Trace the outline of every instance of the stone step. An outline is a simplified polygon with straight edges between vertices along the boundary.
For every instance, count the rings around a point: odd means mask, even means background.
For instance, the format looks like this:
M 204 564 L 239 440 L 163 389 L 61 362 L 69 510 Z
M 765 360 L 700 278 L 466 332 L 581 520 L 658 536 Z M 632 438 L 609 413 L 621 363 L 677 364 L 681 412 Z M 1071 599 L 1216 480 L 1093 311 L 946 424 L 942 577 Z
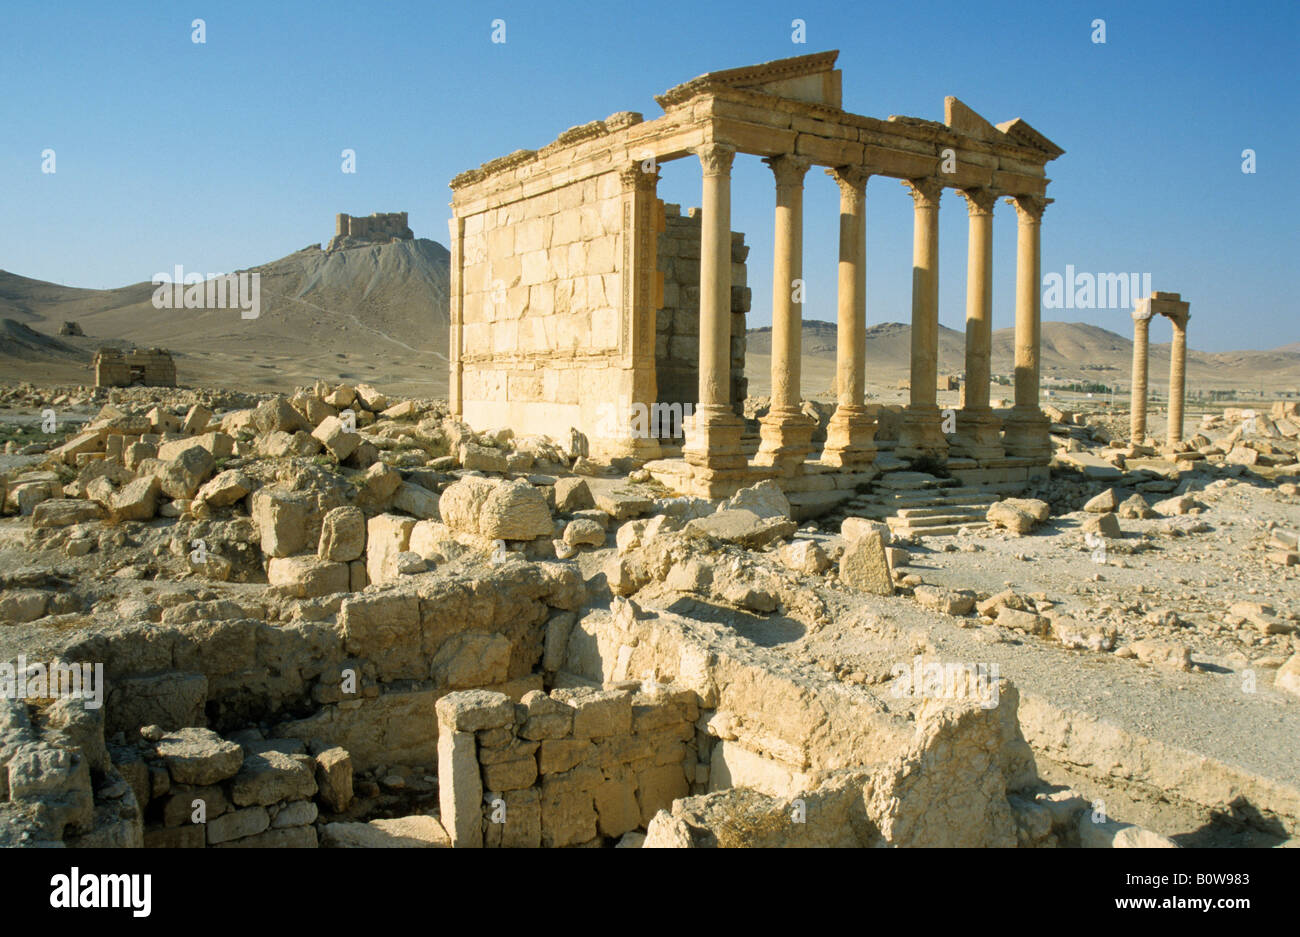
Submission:
M 922 517 L 947 516 L 963 516 L 973 518 L 984 519 L 987 512 L 987 506 L 974 505 L 964 508 L 958 506 L 944 505 L 940 506 L 902 509 L 896 512 L 895 517 L 907 519 Z
M 974 491 L 955 493 L 957 489 L 940 489 L 928 497 L 913 497 L 886 499 L 866 499 L 864 504 L 894 508 L 900 508 L 938 504 L 968 504 L 979 503 L 990 504 L 1000 499 L 993 493 L 982 491 Z
M 909 527 L 897 528 L 891 527 L 891 532 L 901 538 L 912 536 L 921 536 L 925 537 L 938 536 L 949 536 L 957 534 L 964 530 L 974 530 L 986 528 L 988 523 L 961 523 L 948 525 L 920 528 L 913 528 Z
M 915 516 L 904 518 L 892 517 L 885 520 L 892 530 L 899 527 L 918 528 L 926 528 L 954 524 L 975 524 L 986 525 L 987 521 L 983 517 L 977 518 L 968 515 L 939 514 L 927 516 Z

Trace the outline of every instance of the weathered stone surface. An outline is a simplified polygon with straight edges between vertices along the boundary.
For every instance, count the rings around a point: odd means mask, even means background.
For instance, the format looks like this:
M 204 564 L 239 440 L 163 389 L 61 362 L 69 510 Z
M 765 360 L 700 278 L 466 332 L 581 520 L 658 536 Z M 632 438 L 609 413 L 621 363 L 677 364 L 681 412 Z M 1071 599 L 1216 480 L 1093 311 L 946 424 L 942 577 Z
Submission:
M 348 591 L 350 584 L 350 572 L 346 563 L 328 561 L 313 555 L 304 556 L 274 557 L 269 560 L 267 570 L 269 585 L 289 595 L 300 598 L 310 598 Z
M 130 520 L 141 521 L 151 519 L 156 514 L 161 487 L 157 477 L 148 476 L 135 479 L 116 491 L 110 498 L 107 506 L 112 517 L 117 521 Z
M 31 512 L 33 529 L 64 527 L 101 518 L 104 513 L 100 505 L 92 500 L 58 499 L 50 499 L 35 504 Z
M 367 523 L 366 544 L 366 570 L 369 582 L 373 584 L 388 582 L 395 578 L 398 574 L 393 562 L 398 555 L 408 551 L 411 533 L 416 523 L 414 519 L 391 514 L 384 514 L 370 518 Z
M 439 511 L 444 523 L 453 529 L 493 539 L 530 540 L 553 534 L 553 524 L 550 512 L 540 491 L 523 481 L 509 482 L 470 477 L 462 479 L 447 487 L 439 500 Z
M 1105 513 L 1117 510 L 1119 503 L 1118 493 L 1114 488 L 1110 488 L 1095 496 L 1085 503 L 1084 510 L 1089 513 Z
M 856 539 L 849 541 L 839 563 L 839 577 L 843 584 L 862 591 L 880 595 L 894 595 L 895 588 L 886 553 L 884 539 L 879 531 L 872 531 Z
M 1094 533 L 1109 539 L 1117 539 L 1123 536 L 1119 521 L 1116 515 L 1112 513 L 1106 513 L 1089 517 L 1083 522 L 1082 529 L 1084 533 Z
M 783 565 L 793 570 L 809 575 L 819 575 L 830 565 L 830 561 L 821 547 L 816 542 L 808 540 L 799 540 L 782 546 L 778 551 L 778 556 Z
M 792 514 L 789 500 L 774 481 L 765 480 L 753 486 L 740 490 L 727 501 L 723 508 L 748 510 L 761 518 L 776 517 L 789 518 Z
M 403 482 L 396 490 L 392 503 L 393 509 L 403 512 L 419 519 L 439 519 L 439 496 L 423 487 L 410 482 Z
M 176 730 L 165 736 L 157 743 L 158 754 L 163 758 L 173 779 L 178 783 L 200 786 L 210 785 L 235 775 L 244 761 L 244 753 L 240 745 L 225 740 L 211 730 L 199 728 L 186 728 Z
M 365 550 L 366 534 L 366 521 L 362 510 L 354 506 L 341 506 L 328 511 L 322 519 L 321 535 L 318 545 L 318 555 L 321 559 L 336 562 L 347 562 L 360 558 Z
M 694 530 L 717 539 L 754 549 L 761 547 L 773 541 L 793 534 L 798 528 L 797 522 L 783 517 L 760 518 L 751 511 L 739 509 L 722 509 L 707 517 L 694 519 L 689 522 L 686 529 Z
M 360 434 L 348 430 L 343 421 L 336 416 L 327 416 L 311 433 L 337 460 L 342 461 L 352 454 L 362 441 Z
M 1276 688 L 1300 698 L 1300 653 L 1292 655 L 1278 670 L 1274 682 Z
M 565 477 L 557 479 L 554 487 L 555 493 L 555 509 L 561 513 L 570 513 L 595 507 L 595 503 L 585 479 L 576 477 Z
M 201 500 L 213 507 L 225 507 L 235 503 L 247 495 L 254 487 L 254 482 L 239 470 L 230 469 L 219 473 L 201 487 L 195 496 L 197 500 Z
M 206 827 L 208 845 L 224 843 L 255 835 L 268 829 L 270 825 L 270 817 L 264 806 L 251 806 L 243 809 L 232 811 L 209 821 Z
M 367 823 L 353 822 L 330 823 L 324 827 L 321 846 L 325 848 L 449 848 L 452 844 L 451 839 L 437 818 L 432 816 L 415 815 L 401 818 L 371 820 Z
M 340 747 L 333 747 L 319 753 L 316 757 L 316 781 L 320 800 L 332 811 L 336 813 L 344 812 L 350 805 L 354 796 L 353 783 L 353 766 L 348 752 Z
M 314 774 L 314 764 L 311 758 L 303 755 L 290 755 L 275 751 L 264 751 L 246 756 L 230 787 L 230 796 L 233 803 L 241 807 L 254 804 L 269 805 L 284 800 L 297 800 L 311 798 L 318 792 Z
M 571 521 L 566 525 L 563 536 L 564 543 L 572 547 L 586 546 L 599 547 L 605 546 L 606 530 L 594 521 L 583 518 L 578 518 Z

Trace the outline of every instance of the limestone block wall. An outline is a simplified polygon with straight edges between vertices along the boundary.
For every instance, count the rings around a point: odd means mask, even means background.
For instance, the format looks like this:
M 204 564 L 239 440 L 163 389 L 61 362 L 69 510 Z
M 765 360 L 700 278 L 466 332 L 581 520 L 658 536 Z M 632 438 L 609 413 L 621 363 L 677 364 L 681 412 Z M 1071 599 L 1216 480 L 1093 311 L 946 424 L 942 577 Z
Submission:
M 145 350 L 133 349 L 124 354 L 119 349 L 103 348 L 96 354 L 94 361 L 96 386 L 129 386 L 138 379 L 148 386 L 176 386 L 176 375 L 174 361 L 166 350 L 159 348 L 152 348 Z
M 464 420 L 476 428 L 515 426 L 565 439 L 570 427 L 588 428 L 597 424 L 599 405 L 634 399 L 631 339 L 624 311 L 625 232 L 629 227 L 619 172 L 610 171 L 463 217 L 461 240 L 461 392 Z
M 451 694 L 439 701 L 439 783 L 442 821 L 456 847 L 522 847 L 582 845 L 646 827 L 657 812 L 690 793 L 696 764 L 695 725 L 699 713 L 698 698 L 694 692 L 660 684 L 647 692 L 633 682 L 601 689 L 584 687 L 527 693 L 517 705 L 502 694 L 478 690 Z
M 665 229 L 658 237 L 657 266 L 663 277 L 663 303 L 656 317 L 655 364 L 658 402 L 667 404 L 698 403 L 699 323 L 700 217 L 699 208 L 691 208 L 683 215 L 679 205 L 665 204 L 664 209 Z M 744 372 L 746 315 L 750 309 L 751 291 L 746 284 L 748 247 L 741 232 L 732 232 L 732 347 L 731 398 L 738 414 L 743 416 L 743 402 L 748 392 Z

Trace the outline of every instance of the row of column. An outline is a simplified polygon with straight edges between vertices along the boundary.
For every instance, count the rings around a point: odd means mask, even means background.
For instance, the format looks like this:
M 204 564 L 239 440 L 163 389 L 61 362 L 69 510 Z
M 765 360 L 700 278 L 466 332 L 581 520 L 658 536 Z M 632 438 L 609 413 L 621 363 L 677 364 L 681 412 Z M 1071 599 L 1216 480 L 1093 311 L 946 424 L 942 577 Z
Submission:
M 963 455 L 984 460 L 1010 455 L 1045 460 L 1050 454 L 1049 425 L 1039 406 L 1040 282 L 1040 230 L 1042 214 L 1050 199 L 1034 196 L 1012 196 L 1018 215 L 1015 350 L 1015 405 L 999 437 L 999 423 L 990 409 L 992 276 L 992 210 L 998 194 L 989 188 L 959 190 L 968 203 L 970 230 L 967 291 L 966 396 L 951 449 Z M 733 472 L 746 464 L 740 449 L 741 422 L 728 405 L 730 362 L 730 171 L 736 150 L 711 143 L 697 150 L 703 168 L 699 403 L 693 433 L 683 454 L 690 463 Z M 776 181 L 770 412 L 761 420 L 761 445 L 755 461 L 791 476 L 812 450 L 813 421 L 801 411 L 800 377 L 802 321 L 802 181 L 812 161 L 798 155 L 766 158 Z M 865 166 L 827 169 L 840 191 L 838 288 L 837 407 L 830 421 L 823 459 L 841 466 L 869 463 L 874 457 L 874 425 L 865 406 L 865 186 L 872 173 Z M 907 457 L 943 457 L 950 449 L 937 404 L 938 354 L 938 208 L 944 185 L 939 179 L 905 180 L 914 201 L 911 374 L 909 404 L 905 409 L 896 452 Z

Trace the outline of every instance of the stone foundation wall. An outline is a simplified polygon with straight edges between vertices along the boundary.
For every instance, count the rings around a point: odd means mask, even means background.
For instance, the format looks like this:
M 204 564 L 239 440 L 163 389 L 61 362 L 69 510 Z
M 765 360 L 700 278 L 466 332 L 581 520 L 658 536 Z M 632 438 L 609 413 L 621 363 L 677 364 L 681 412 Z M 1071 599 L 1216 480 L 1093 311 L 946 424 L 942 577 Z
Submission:
M 442 821 L 456 847 L 558 847 L 580 845 L 645 828 L 656 814 L 690 792 L 696 763 L 694 740 L 699 698 L 691 691 L 661 685 L 646 693 L 634 684 L 603 689 L 579 688 L 530 692 L 517 705 L 503 694 L 480 691 L 457 692 L 439 700 L 439 784 Z

